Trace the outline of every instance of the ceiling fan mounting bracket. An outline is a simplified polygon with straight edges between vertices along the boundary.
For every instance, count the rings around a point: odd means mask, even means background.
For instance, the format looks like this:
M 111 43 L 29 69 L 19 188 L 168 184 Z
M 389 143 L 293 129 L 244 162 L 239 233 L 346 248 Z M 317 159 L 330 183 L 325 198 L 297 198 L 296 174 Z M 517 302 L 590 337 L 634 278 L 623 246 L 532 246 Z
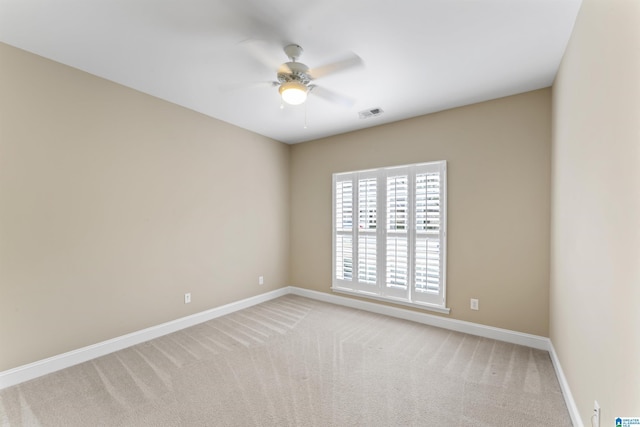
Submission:
M 290 44 L 286 46 L 285 45 L 284 50 L 285 54 L 294 62 L 301 56 L 303 52 L 303 48 L 299 45 L 295 44 Z

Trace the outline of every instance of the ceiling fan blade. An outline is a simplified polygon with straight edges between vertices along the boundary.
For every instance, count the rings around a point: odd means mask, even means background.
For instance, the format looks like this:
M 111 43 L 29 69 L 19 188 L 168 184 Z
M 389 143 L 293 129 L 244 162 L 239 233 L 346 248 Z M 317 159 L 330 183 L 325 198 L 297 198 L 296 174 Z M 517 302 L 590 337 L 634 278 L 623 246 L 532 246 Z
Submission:
M 240 42 L 238 46 L 247 51 L 252 58 L 267 68 L 268 70 L 273 71 L 278 69 L 283 61 L 282 54 L 278 55 L 278 52 L 268 43 L 261 40 L 251 39 L 247 39 Z
M 241 90 L 247 90 L 265 88 L 271 88 L 279 85 L 279 82 L 273 81 L 260 81 L 262 82 L 239 83 L 223 84 L 218 87 L 219 91 L 224 93 L 229 92 Z
M 237 23 L 250 38 L 268 40 L 276 43 L 282 45 L 288 41 L 286 27 L 281 24 L 290 20 L 292 16 L 288 16 L 288 12 L 280 10 L 261 0 L 222 0 L 227 6 L 237 14 L 241 22 Z
M 355 104 L 355 100 L 351 98 L 337 93 L 319 86 L 313 85 L 309 85 L 310 93 L 315 95 L 330 102 L 338 104 L 346 108 L 350 108 Z
M 331 63 L 318 67 L 309 70 L 309 75 L 314 79 L 315 79 L 339 72 L 344 71 L 351 68 L 359 67 L 364 65 L 364 63 L 360 57 L 354 53 L 338 61 Z

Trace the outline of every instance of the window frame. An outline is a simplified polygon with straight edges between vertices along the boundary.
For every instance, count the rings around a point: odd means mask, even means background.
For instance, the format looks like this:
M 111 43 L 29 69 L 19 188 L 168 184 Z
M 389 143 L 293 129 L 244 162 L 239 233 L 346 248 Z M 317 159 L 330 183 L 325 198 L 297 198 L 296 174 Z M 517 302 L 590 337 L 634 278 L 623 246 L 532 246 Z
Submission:
M 332 174 L 332 291 L 341 293 L 352 294 L 448 314 L 450 309 L 446 307 L 447 225 L 447 161 L 431 162 L 339 173 Z M 406 264 L 406 289 L 400 285 L 389 286 L 387 281 L 388 267 L 387 254 L 389 238 L 406 237 L 407 254 L 404 260 Z M 374 213 L 370 208 L 365 213 L 369 219 L 374 218 L 376 223 L 374 232 L 371 228 L 360 230 L 361 209 L 359 204 L 361 180 L 370 180 L 376 178 L 376 209 Z M 346 181 L 351 183 L 351 228 L 348 232 L 336 230 L 337 221 L 336 200 L 338 183 Z M 359 265 L 362 264 L 360 256 L 361 237 L 368 237 L 371 244 L 371 236 L 375 236 L 376 267 L 375 272 L 376 282 L 360 281 Z M 350 262 L 351 276 L 350 280 L 337 278 L 336 244 L 339 236 L 350 236 L 351 244 Z M 387 186 L 391 177 L 406 177 L 406 189 L 402 189 L 407 198 L 403 203 L 402 199 L 389 207 Z M 423 201 L 424 230 L 418 230 L 416 205 L 417 199 L 417 176 L 431 175 L 431 178 L 425 176 Z M 387 216 L 393 209 L 405 213 L 404 229 L 388 229 Z M 416 250 L 419 240 L 423 248 L 432 247 L 431 251 L 422 251 L 421 273 L 422 286 L 416 287 L 418 281 Z M 429 230 L 428 221 L 429 204 L 437 207 L 438 215 L 433 217 L 437 222 L 436 231 Z M 439 181 L 439 195 L 429 202 L 429 181 Z M 435 276 L 438 281 L 437 291 L 429 290 L 433 281 Z M 367 254 L 370 261 L 372 250 L 369 244 Z M 404 267 L 393 264 L 396 272 Z M 434 270 L 434 262 L 438 263 L 438 268 Z M 365 277 L 370 278 L 372 273 L 368 273 Z

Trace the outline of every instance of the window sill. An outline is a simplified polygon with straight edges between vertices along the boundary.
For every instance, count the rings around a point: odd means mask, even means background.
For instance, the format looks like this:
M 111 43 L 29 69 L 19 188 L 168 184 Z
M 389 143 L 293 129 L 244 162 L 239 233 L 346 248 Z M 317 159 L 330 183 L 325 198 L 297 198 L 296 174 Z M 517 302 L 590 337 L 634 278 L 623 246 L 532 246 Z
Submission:
M 333 292 L 356 296 L 392 303 L 434 312 L 445 314 L 450 314 L 450 308 L 425 303 L 415 302 L 411 302 L 400 298 L 384 297 L 367 292 L 335 287 L 331 287 Z

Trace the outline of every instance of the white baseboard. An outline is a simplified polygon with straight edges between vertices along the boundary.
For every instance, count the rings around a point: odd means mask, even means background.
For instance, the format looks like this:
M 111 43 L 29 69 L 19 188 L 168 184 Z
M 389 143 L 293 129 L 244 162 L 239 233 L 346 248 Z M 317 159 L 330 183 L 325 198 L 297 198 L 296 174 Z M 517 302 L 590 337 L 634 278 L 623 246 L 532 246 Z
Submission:
M 50 373 L 82 363 L 149 340 L 208 321 L 257 304 L 271 300 L 290 293 L 290 289 L 286 287 L 208 310 L 135 332 L 38 361 L 12 369 L 0 372 L 0 390 Z
M 584 427 L 584 425 L 581 418 L 567 380 L 562 369 L 560 362 L 552 342 L 550 340 L 550 348 L 549 352 L 559 383 L 568 410 L 574 427 Z
M 289 286 L 185 317 L 75 350 L 12 369 L 0 373 L 0 390 L 123 349 L 219 317 L 289 294 L 297 295 L 321 301 L 376 313 L 482 337 L 489 338 L 548 351 L 554 366 L 574 427 L 584 427 L 553 346 L 548 338 L 424 313 L 311 290 Z
M 322 301 L 386 315 L 455 331 L 525 346 L 548 351 L 550 347 L 549 338 L 468 322 L 429 314 L 396 307 L 389 306 L 336 295 L 294 287 L 290 287 L 290 293 Z

